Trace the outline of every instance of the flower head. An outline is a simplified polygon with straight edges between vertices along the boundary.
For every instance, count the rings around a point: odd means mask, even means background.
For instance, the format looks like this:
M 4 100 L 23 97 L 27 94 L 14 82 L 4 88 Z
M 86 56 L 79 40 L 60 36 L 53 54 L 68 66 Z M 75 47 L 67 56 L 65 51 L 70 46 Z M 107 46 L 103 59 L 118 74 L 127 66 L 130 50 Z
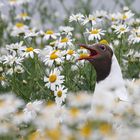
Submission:
M 45 86 L 46 86 L 52 90 L 54 91 L 56 88 L 56 86 L 58 86 L 64 82 L 64 76 L 60 75 L 60 71 L 59 70 L 55 68 L 56 69 L 52 70 L 48 76 L 47 78 L 45 75 L 44 80 L 45 84 L 46 82 Z
M 81 22 L 83 20 L 84 16 L 80 13 L 76 14 L 75 15 L 73 14 L 71 15 L 69 20 L 70 22 L 75 21 L 80 21 Z
M 61 106 L 62 102 L 64 102 L 66 98 L 67 89 L 63 86 L 59 85 L 60 86 L 57 86 L 55 91 L 54 92 L 56 104 L 59 106 Z
M 119 24 L 121 25 L 114 26 L 112 27 L 116 30 L 114 31 L 117 35 L 118 34 L 119 39 L 121 36 L 129 31 L 129 27 L 128 26 L 124 24 Z
M 25 51 L 23 53 L 23 57 L 29 58 L 28 57 L 34 58 L 34 54 L 39 54 L 40 50 L 39 49 L 35 49 L 32 47 L 23 47 L 25 48 L 21 50 Z
M 88 39 L 89 40 L 95 40 L 93 39 L 97 40 L 100 40 L 101 38 L 101 36 L 103 36 L 105 31 L 101 29 L 94 28 L 93 30 L 93 28 L 90 30 L 88 30 L 88 28 L 86 33 L 89 34 Z

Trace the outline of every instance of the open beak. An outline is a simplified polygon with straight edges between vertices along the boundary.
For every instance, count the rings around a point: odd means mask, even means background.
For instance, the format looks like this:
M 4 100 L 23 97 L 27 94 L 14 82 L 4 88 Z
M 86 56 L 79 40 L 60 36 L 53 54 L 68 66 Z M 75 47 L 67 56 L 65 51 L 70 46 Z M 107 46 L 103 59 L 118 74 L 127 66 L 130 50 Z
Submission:
M 78 60 L 89 60 L 95 58 L 96 55 L 98 55 L 98 53 L 92 46 L 92 49 L 89 45 L 83 44 L 78 44 L 78 46 L 82 47 L 88 50 L 89 50 L 89 54 L 83 55 L 80 56 Z

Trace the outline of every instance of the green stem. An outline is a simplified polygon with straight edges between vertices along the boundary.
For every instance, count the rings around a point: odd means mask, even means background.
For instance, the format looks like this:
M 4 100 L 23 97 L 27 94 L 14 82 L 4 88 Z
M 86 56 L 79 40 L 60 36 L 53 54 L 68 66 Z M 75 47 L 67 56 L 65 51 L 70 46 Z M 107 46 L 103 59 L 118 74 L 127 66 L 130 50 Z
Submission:
M 82 30 L 82 35 L 86 44 L 88 44 L 87 41 L 87 40 Z M 81 29 L 82 28 L 83 30 L 83 28 L 77 19 L 77 22 Z

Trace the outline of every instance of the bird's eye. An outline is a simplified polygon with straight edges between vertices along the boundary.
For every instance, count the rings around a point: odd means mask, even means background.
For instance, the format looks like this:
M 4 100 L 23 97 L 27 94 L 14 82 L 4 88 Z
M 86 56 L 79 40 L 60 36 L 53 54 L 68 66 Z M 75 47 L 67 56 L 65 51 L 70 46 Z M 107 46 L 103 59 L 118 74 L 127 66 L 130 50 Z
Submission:
M 100 45 L 102 46 L 98 46 L 104 51 L 106 50 L 106 47 L 104 45 Z

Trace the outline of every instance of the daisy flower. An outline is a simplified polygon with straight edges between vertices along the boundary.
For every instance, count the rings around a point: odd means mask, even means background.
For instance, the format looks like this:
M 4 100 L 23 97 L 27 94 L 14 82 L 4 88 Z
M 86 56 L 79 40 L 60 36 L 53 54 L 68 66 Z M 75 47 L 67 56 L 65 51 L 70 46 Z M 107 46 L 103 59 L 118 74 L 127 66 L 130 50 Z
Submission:
M 64 76 L 60 75 L 60 71 L 59 70 L 55 68 L 55 69 L 51 71 L 48 77 L 45 76 L 44 79 L 45 84 L 46 82 L 45 86 L 46 86 L 52 90 L 53 91 L 55 91 L 56 87 L 57 86 L 61 85 L 64 81 Z
M 63 38 L 61 36 L 60 39 L 56 42 L 56 46 L 59 46 L 57 47 L 62 49 L 63 48 L 69 47 L 73 47 L 73 42 L 72 44 L 73 39 L 72 39 L 68 36 Z
M 106 35 L 104 33 L 105 31 L 101 29 L 94 28 L 93 30 L 93 28 L 90 30 L 87 29 L 87 32 L 85 33 L 89 34 L 88 39 L 89 40 L 95 40 L 93 39 L 97 40 L 100 40 L 101 38 L 101 36 Z
M 4 116 L 10 114 L 8 113 L 13 113 L 17 111 L 18 109 L 19 108 L 24 105 L 24 102 L 16 97 L 14 94 L 1 94 L 0 97 L 0 118 L 3 118 Z
M 101 11 L 95 11 L 95 16 L 100 19 L 108 17 L 107 16 L 107 12 L 103 10 L 99 10 Z
M 128 20 L 134 16 L 134 15 L 130 10 L 126 12 L 120 14 L 119 18 L 121 19 L 119 20 L 127 21 Z
M 53 39 L 57 39 L 57 37 L 59 34 L 54 32 L 53 30 L 47 30 L 44 34 L 44 38 L 45 40 L 49 40 L 50 38 Z
M 61 26 L 59 29 L 61 33 L 65 35 L 72 36 L 72 31 L 75 29 L 73 27 L 67 26 Z
M 23 111 L 26 116 L 26 122 L 30 122 L 29 121 L 34 119 L 37 115 L 38 112 L 43 109 L 43 102 L 41 101 L 33 101 L 35 102 L 30 102 L 26 104 L 26 106 Z
M 59 106 L 61 106 L 61 104 L 65 101 L 66 97 L 67 93 L 66 95 L 68 88 L 67 90 L 64 86 L 58 85 L 60 86 L 57 86 L 55 91 L 54 92 L 56 104 Z
M 7 69 L 6 74 L 8 75 L 12 75 L 14 73 L 23 73 L 24 71 L 23 67 L 19 65 L 15 65 L 17 66 L 14 66 L 14 68 L 12 67 Z
M 39 49 L 35 49 L 32 47 L 24 47 L 26 48 L 22 49 L 24 51 L 22 55 L 24 55 L 22 56 L 28 58 L 29 57 L 34 58 L 34 54 L 39 54 L 40 50 Z
M 117 35 L 118 34 L 119 39 L 121 36 L 129 31 L 129 27 L 128 26 L 124 24 L 125 25 L 120 24 L 120 25 L 115 26 L 111 26 L 116 30 L 114 31 Z
M 89 15 L 88 17 L 86 16 L 82 23 L 84 25 L 90 22 L 93 26 L 94 25 L 97 23 L 97 18 L 93 15 Z
M 6 55 L 8 56 L 4 56 L 3 60 L 3 64 L 8 64 L 6 65 L 12 66 L 16 64 L 17 65 L 22 65 L 23 59 L 24 58 L 19 57 L 14 56 L 16 55 Z
M 69 19 L 69 22 L 76 21 L 82 21 L 84 17 L 85 16 L 80 13 L 76 14 L 72 14 Z
M 76 54 L 76 52 L 72 49 L 70 49 L 66 51 L 66 60 L 71 60 L 75 58 L 78 58 L 78 54 Z
M 30 20 L 30 18 L 27 13 L 23 12 L 25 13 L 21 13 L 17 15 L 16 19 L 22 20 L 26 21 L 24 20 Z
M 19 42 L 20 43 L 16 42 L 18 43 L 13 43 L 9 45 L 6 45 L 6 49 L 10 51 L 13 55 L 14 55 L 18 54 L 16 53 L 21 54 L 21 49 L 24 48 L 23 45 L 23 41 Z
M 63 62 L 64 58 L 62 52 L 63 51 L 53 49 L 51 46 L 47 46 L 43 51 L 42 55 L 41 53 L 41 58 L 42 60 L 45 64 L 46 65 L 50 67 L 52 67 L 52 66 L 54 63 L 59 64 L 61 64 Z
M 132 33 L 129 37 L 128 39 L 131 44 L 139 43 L 140 41 L 140 26 L 138 29 L 134 29 L 130 32 Z
M 120 13 L 114 13 L 112 14 L 112 13 L 108 15 L 110 16 L 107 16 L 109 20 L 111 20 L 114 24 L 114 22 L 118 22 Z
M 28 30 L 28 26 L 25 25 L 21 22 L 20 22 L 16 23 L 16 24 L 13 28 L 13 29 L 11 33 L 12 36 L 18 36 L 19 34 L 23 34 Z
M 24 38 L 33 37 L 35 37 L 39 35 L 39 33 L 38 31 L 37 33 L 35 28 L 31 29 L 33 28 L 30 29 L 25 32 Z

